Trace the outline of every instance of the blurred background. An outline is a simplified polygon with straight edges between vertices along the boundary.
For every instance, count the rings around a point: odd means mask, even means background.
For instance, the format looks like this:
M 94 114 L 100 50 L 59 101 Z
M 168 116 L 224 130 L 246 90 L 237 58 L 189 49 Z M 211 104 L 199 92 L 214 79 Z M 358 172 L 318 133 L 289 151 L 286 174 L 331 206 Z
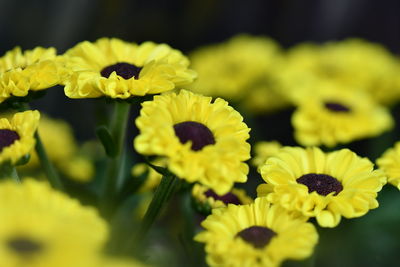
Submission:
M 243 33 L 269 36 L 287 48 L 302 42 L 309 41 L 322 42 L 330 40 L 340 40 L 350 37 L 357 37 L 382 44 L 395 54 L 400 53 L 400 1 L 390 0 L 373 1 L 357 0 L 253 0 L 249 1 L 235 0 L 157 0 L 138 1 L 130 0 L 33 0 L 29 1 L 15 0 L 0 0 L 0 55 L 16 46 L 20 46 L 24 49 L 31 49 L 37 46 L 54 46 L 61 53 L 83 40 L 94 41 L 101 37 L 116 37 L 128 41 L 139 43 L 148 40 L 166 43 L 187 53 L 203 45 L 224 41 L 236 34 Z M 315 258 L 316 266 L 394 266 L 398 264 L 397 253 L 400 249 L 400 192 L 392 186 L 386 186 L 380 197 L 381 208 L 370 212 L 367 216 L 349 221 L 345 220 L 335 229 L 320 229 L 320 241 Z M 49 90 L 46 97 L 36 101 L 33 105 L 53 116 L 65 119 L 72 125 L 75 133 L 79 139 L 84 140 L 94 137 L 96 100 L 71 100 L 66 98 L 61 87 L 54 90 Z M 281 138 L 283 144 L 293 144 L 289 110 L 257 121 L 273 128 L 279 128 L 281 132 L 271 131 L 266 133 L 265 139 Z M 350 145 L 362 155 L 368 142 L 360 141 Z M 398 128 L 390 134 L 392 139 L 399 140 Z M 388 147 L 375 148 L 375 151 L 382 152 Z M 283 125 L 274 127 L 277 122 Z M 375 146 L 379 146 L 379 142 L 374 142 Z M 282 130 L 288 134 L 282 135 Z

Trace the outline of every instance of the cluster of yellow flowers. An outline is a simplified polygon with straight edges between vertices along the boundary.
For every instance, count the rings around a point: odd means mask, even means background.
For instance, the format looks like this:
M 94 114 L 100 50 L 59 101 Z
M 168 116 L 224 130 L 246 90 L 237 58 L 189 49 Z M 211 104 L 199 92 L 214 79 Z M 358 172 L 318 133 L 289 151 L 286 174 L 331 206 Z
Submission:
M 280 266 L 286 259 L 303 260 L 311 255 L 319 238 L 316 228 L 309 219 L 314 218 L 320 227 L 336 227 L 343 218 L 359 218 L 378 206 L 377 195 L 387 181 L 400 189 L 400 142 L 386 152 L 377 162 L 380 168 L 375 170 L 373 163 L 348 149 L 339 149 L 327 152 L 322 149 L 364 138 L 376 136 L 393 127 L 394 122 L 387 107 L 400 99 L 400 63 L 381 46 L 354 39 L 320 45 L 304 44 L 285 51 L 269 38 L 240 35 L 224 43 L 201 48 L 188 57 L 167 45 L 148 42 L 137 44 L 115 39 L 102 38 L 94 42 L 83 41 L 59 56 L 53 48 L 38 48 L 23 52 L 18 48 L 6 53 L 0 60 L 0 106 L 19 108 L 19 112 L 0 118 L 0 176 L 7 180 L 0 182 L 0 266 L 13 267 L 95 266 L 114 267 L 145 266 L 134 259 L 113 258 L 103 251 L 117 221 L 113 216 L 120 216 L 121 195 L 154 191 L 154 198 L 140 217 L 142 224 L 137 233 L 124 233 L 121 247 L 132 245 L 127 235 L 136 236 L 137 243 L 151 225 L 162 205 L 178 187 L 174 188 L 177 178 L 186 185 L 179 188 L 191 195 L 193 209 L 203 215 L 200 232 L 193 236 L 196 241 L 205 243 L 206 261 L 211 266 Z M 97 165 L 91 154 L 78 145 L 68 124 L 28 109 L 28 103 L 37 92 L 61 84 L 68 98 L 109 98 L 115 105 L 116 116 L 111 118 L 109 125 L 98 134 L 108 160 Z M 295 106 L 292 121 L 295 139 L 303 147 L 283 146 L 277 142 L 260 142 L 254 145 L 255 156 L 251 158 L 250 130 L 241 114 L 220 96 L 246 112 L 260 114 Z M 133 139 L 133 147 L 147 162 L 129 162 L 132 171 L 126 175 L 124 133 L 133 97 L 142 101 L 140 115 L 134 121 L 140 133 Z M 71 196 L 68 186 L 63 189 L 64 177 L 90 184 L 100 200 L 98 207 L 105 219 L 100 217 L 95 208 L 84 206 Z M 256 199 L 249 197 L 244 189 L 235 188 L 235 183 L 246 183 L 250 166 L 245 162 L 251 159 L 265 183 L 258 185 Z M 55 184 L 53 163 L 64 176 Z M 154 95 L 152 100 L 143 101 L 145 95 Z M 37 177 L 20 179 L 17 171 L 24 176 Z M 74 183 L 72 187 L 88 186 L 81 183 Z M 135 220 L 130 212 L 127 220 Z M 106 171 L 101 165 L 107 161 Z M 189 70 L 189 57 L 193 68 Z

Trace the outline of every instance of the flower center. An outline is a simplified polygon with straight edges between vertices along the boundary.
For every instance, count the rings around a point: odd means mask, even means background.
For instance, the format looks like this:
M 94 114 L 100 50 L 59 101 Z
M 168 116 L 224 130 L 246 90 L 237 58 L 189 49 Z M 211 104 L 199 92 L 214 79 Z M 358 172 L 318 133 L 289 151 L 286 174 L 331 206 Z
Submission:
M 325 102 L 325 107 L 331 111 L 336 112 L 350 112 L 350 108 L 346 106 L 336 102 Z
M 213 134 L 208 127 L 200 123 L 192 121 L 188 121 L 180 123 L 174 125 L 174 130 L 176 135 L 179 139 L 182 144 L 183 144 L 190 140 L 192 143 L 191 149 L 195 151 L 201 150 L 205 146 L 215 144 L 215 140 Z
M 7 147 L 13 144 L 15 141 L 20 139 L 20 137 L 17 132 L 7 129 L 0 129 L 0 152 L 6 147 Z
M 139 78 L 139 74 L 142 69 L 141 67 L 138 67 L 132 64 L 127 63 L 123 62 L 120 62 L 106 67 L 101 70 L 101 76 L 108 78 L 111 74 L 111 73 L 115 71 L 117 75 L 121 76 L 125 79 L 129 79 L 133 77 L 137 80 Z
M 8 248 L 9 248 L 15 252 L 22 255 L 26 255 L 36 253 L 42 250 L 43 249 L 43 245 L 37 242 L 31 240 L 24 237 L 19 237 L 9 240 L 7 243 Z
M 237 233 L 236 237 L 240 237 L 241 238 L 248 243 L 252 245 L 256 248 L 263 248 L 267 245 L 268 245 L 272 238 L 276 236 L 278 234 L 269 228 L 261 226 L 252 226 L 250 227 L 245 229 Z
M 229 192 L 226 194 L 221 196 L 216 194 L 213 190 L 210 189 L 205 192 L 205 196 L 208 197 L 212 197 L 213 199 L 222 201 L 225 204 L 233 204 L 238 205 L 242 204 L 238 197 L 234 194 L 230 192 Z
M 298 183 L 306 185 L 308 188 L 308 192 L 310 193 L 315 191 L 319 194 L 325 196 L 332 192 L 335 192 L 334 196 L 335 195 L 336 195 L 343 190 L 343 186 L 342 185 L 338 180 L 331 176 L 323 174 L 317 174 L 311 173 L 302 176 L 296 180 Z

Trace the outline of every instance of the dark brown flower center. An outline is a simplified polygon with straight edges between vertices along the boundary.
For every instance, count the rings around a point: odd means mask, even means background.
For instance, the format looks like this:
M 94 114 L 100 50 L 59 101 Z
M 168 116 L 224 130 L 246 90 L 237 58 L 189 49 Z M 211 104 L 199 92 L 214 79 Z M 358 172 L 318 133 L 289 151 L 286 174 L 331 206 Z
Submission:
M 24 255 L 30 255 L 39 252 L 43 249 L 43 245 L 37 242 L 24 237 L 17 237 L 8 241 L 7 244 L 8 248 L 19 254 Z
M 106 67 L 101 70 L 101 76 L 108 78 L 111 74 L 111 73 L 115 71 L 117 75 L 121 76 L 125 79 L 129 79 L 133 77 L 137 80 L 139 78 L 139 74 L 142 69 L 141 67 L 138 67 L 132 64 L 127 63 L 123 62 L 120 62 Z
M 263 248 L 267 245 L 268 245 L 272 238 L 276 236 L 278 234 L 269 228 L 261 226 L 252 226 L 250 227 L 245 229 L 237 233 L 236 236 L 241 238 L 248 243 L 252 245 L 256 248 Z
M 180 123 L 174 125 L 174 130 L 176 135 L 179 139 L 182 144 L 186 143 L 190 140 L 192 143 L 191 149 L 195 151 L 201 150 L 205 146 L 215 144 L 215 140 L 212 131 L 204 125 L 200 123 L 192 121 L 188 121 Z
M 17 132 L 7 129 L 0 129 L 0 152 L 6 147 L 7 147 L 13 144 L 15 141 L 20 139 L 20 137 Z
M 350 108 L 342 104 L 335 102 L 325 102 L 324 104 L 326 108 L 330 110 L 330 111 L 337 112 L 350 112 Z
M 233 204 L 238 205 L 242 204 L 238 197 L 234 194 L 230 192 L 229 192 L 226 194 L 221 196 L 216 194 L 213 190 L 210 189 L 205 192 L 205 196 L 208 197 L 212 197 L 213 199 L 222 201 L 225 204 Z
M 306 185 L 308 188 L 308 192 L 310 193 L 315 191 L 319 194 L 325 196 L 332 192 L 335 192 L 334 196 L 335 195 L 336 195 L 343 190 L 343 186 L 342 185 L 338 180 L 331 176 L 323 174 L 319 174 L 311 173 L 302 176 L 296 180 L 298 183 Z

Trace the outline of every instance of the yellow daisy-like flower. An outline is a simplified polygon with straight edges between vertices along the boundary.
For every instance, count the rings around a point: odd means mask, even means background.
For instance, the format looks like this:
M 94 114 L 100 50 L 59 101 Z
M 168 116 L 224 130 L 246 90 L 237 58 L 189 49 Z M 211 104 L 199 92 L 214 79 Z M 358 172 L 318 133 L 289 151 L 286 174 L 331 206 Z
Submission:
M 275 77 L 279 69 L 278 65 L 282 57 L 280 49 L 277 43 L 270 39 L 265 37 L 258 37 L 241 34 L 223 43 L 207 46 L 199 49 L 192 53 L 190 57 L 193 69 L 198 72 L 199 78 L 189 87 L 192 91 L 206 95 L 220 97 L 237 102 L 249 111 L 258 112 L 273 111 L 287 105 L 287 102 L 282 94 Z
M 344 41 L 334 42 L 330 42 L 320 45 L 308 43 L 299 45 L 289 50 L 287 57 L 278 74 L 279 80 L 284 89 L 285 94 L 295 102 L 312 96 L 318 88 L 318 84 L 322 81 L 329 81 L 337 84 L 338 88 L 357 88 L 363 90 L 367 93 L 376 101 L 382 104 L 390 104 L 396 102 L 400 97 L 400 79 L 398 76 L 400 69 L 400 62 L 381 45 L 372 43 L 359 39 L 349 39 Z
M 63 120 L 51 118 L 43 114 L 39 124 L 38 131 L 40 135 L 48 156 L 49 158 L 56 166 L 64 174 L 69 178 L 78 182 L 87 182 L 92 179 L 95 171 L 92 163 L 87 156 L 79 154 L 79 148 L 74 136 L 73 131 L 69 124 Z M 22 171 L 31 171 L 40 167 L 40 162 L 36 152 L 33 152 L 28 163 L 18 168 Z
M 0 164 L 5 162 L 9 162 L 15 164 L 19 159 L 28 154 L 33 150 L 36 142 L 34 135 L 37 129 L 39 122 L 40 116 L 40 112 L 36 111 L 27 111 L 14 114 L 10 120 L 6 118 L 0 118 Z
M 12 96 L 22 97 L 27 95 L 30 90 L 35 91 L 42 90 L 53 86 L 59 83 L 60 79 L 63 74 L 62 68 L 56 54 L 56 50 L 53 48 L 47 48 L 37 47 L 32 50 L 21 51 L 21 50 L 18 46 L 0 58 L 0 103 Z
M 125 99 L 134 96 L 142 96 L 148 94 L 155 94 L 174 89 L 176 86 L 180 86 L 192 82 L 196 75 L 194 71 L 188 69 L 189 61 L 180 51 L 176 50 L 165 44 L 156 44 L 152 42 L 146 42 L 139 45 L 134 43 L 130 43 L 117 39 L 102 38 L 93 43 L 86 41 L 78 44 L 74 47 L 70 49 L 64 54 L 67 68 L 71 71 L 70 76 L 64 81 L 65 85 L 65 94 L 71 98 L 94 98 L 104 96 L 115 98 Z
M 250 130 L 243 121 L 243 117 L 229 105 L 225 100 L 218 98 L 213 102 L 211 97 L 207 97 L 195 94 L 182 89 L 179 94 L 173 93 L 157 96 L 153 100 L 142 103 L 141 115 L 136 120 L 136 124 L 140 131 L 139 135 L 135 138 L 134 145 L 138 152 L 144 154 L 165 156 L 168 161 L 168 168 L 179 177 L 185 179 L 189 182 L 198 182 L 211 188 L 218 194 L 222 195 L 228 192 L 235 182 L 243 182 L 247 181 L 248 165 L 244 161 L 250 158 L 250 146 L 246 141 L 249 137 Z
M 316 147 L 304 149 L 299 147 L 284 147 L 276 156 L 269 158 L 265 164 L 258 169 L 267 184 L 262 184 L 257 188 L 258 196 L 266 196 L 271 202 L 276 203 L 291 211 L 296 210 L 309 217 L 316 217 L 318 224 L 324 227 L 334 227 L 338 225 L 342 217 L 353 218 L 362 216 L 370 210 L 378 207 L 377 194 L 386 182 L 386 178 L 383 172 L 373 169 L 373 164 L 366 158 L 361 158 L 348 149 L 344 149 L 329 153 L 325 153 Z
M 146 179 L 139 189 L 138 192 L 144 192 L 153 191 L 159 184 L 163 176 L 145 163 L 138 163 L 133 166 L 131 170 L 131 175 L 136 178 L 147 173 L 147 175 Z M 167 159 L 165 158 L 158 158 L 152 163 L 156 166 L 162 167 L 166 167 L 167 163 Z
M 261 267 L 262 266 L 277 267 L 286 259 L 300 260 L 309 257 L 312 253 L 314 247 L 318 240 L 318 235 L 314 226 L 310 223 L 306 223 L 307 218 L 299 215 L 298 213 L 289 213 L 281 207 L 276 205 L 272 205 L 264 198 L 257 198 L 253 204 L 237 206 L 229 204 L 227 208 L 217 209 L 213 209 L 212 214 L 201 224 L 206 230 L 195 236 L 195 240 L 206 244 L 205 248 L 207 255 L 207 263 L 211 266 L 228 266 L 232 267 L 247 266 Z
M 79 202 L 53 189 L 46 183 L 29 179 L 18 185 L 12 181 L 7 181 L 0 183 L 0 218 L 2 222 L 0 226 L 0 265 L 10 267 L 69 267 L 73 266 L 80 267 L 92 266 L 91 263 L 106 241 L 108 234 L 108 227 L 93 208 L 81 206 Z
M 280 149 L 282 146 L 279 142 L 275 141 L 265 142 L 267 141 L 260 141 L 262 142 L 257 142 L 254 146 L 254 152 L 255 154 L 251 162 L 253 166 L 258 167 L 265 163 L 268 158 L 278 153 Z
M 396 143 L 393 148 L 390 148 L 384 152 L 384 153 L 376 162 L 380 169 L 384 171 L 386 174 L 388 178 L 388 182 L 393 185 L 400 189 L 400 142 L 396 142 Z
M 376 136 L 393 127 L 393 120 L 390 113 L 387 109 L 376 104 L 366 95 L 362 92 L 337 90 L 331 88 L 331 83 L 326 88 L 321 86 L 321 92 L 300 103 L 292 118 L 292 123 L 295 130 L 294 134 L 297 142 L 304 146 L 324 145 L 329 147 L 333 147 L 339 143 L 348 143 L 358 139 Z
M 227 193 L 223 195 L 218 195 L 211 189 L 205 186 L 199 184 L 195 184 L 192 189 L 192 196 L 198 205 L 200 205 L 205 208 L 207 213 L 212 209 L 217 208 L 221 208 L 225 207 L 229 204 L 240 205 L 253 203 L 253 199 L 247 195 L 246 191 L 242 189 L 237 188 L 233 188 Z

